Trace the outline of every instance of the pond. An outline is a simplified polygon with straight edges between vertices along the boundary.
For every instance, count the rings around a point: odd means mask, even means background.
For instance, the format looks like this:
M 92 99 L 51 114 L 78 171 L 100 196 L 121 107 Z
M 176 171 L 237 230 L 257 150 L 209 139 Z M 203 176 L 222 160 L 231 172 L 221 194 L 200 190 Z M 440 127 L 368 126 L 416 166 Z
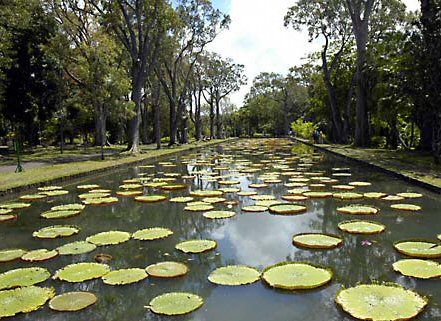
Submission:
M 429 303 L 417 320 L 441 320 L 441 292 L 440 279 L 422 280 L 401 275 L 393 270 L 392 263 L 407 257 L 395 251 L 393 244 L 399 240 L 422 239 L 437 241 L 437 235 L 441 233 L 441 196 L 432 193 L 368 168 L 325 154 L 315 153 L 307 147 L 282 140 L 240 140 L 235 142 L 162 159 L 151 168 L 136 166 L 79 181 L 74 181 L 63 187 L 70 193 L 33 202 L 31 207 L 18 211 L 18 220 L 0 223 L 0 248 L 53 249 L 70 242 L 84 240 L 95 233 L 114 230 L 132 232 L 149 227 L 164 227 L 172 230 L 174 234 L 161 240 L 147 241 L 130 240 L 118 245 L 102 246 L 89 253 L 77 255 L 62 255 L 43 262 L 27 263 L 19 260 L 0 264 L 0 272 L 22 267 L 39 266 L 47 269 L 53 274 L 70 263 L 93 262 L 97 253 L 110 254 L 113 259 L 107 263 L 113 270 L 127 268 L 144 268 L 157 262 L 173 261 L 186 263 L 190 271 L 184 276 L 167 279 L 150 277 L 137 283 L 121 286 L 111 286 L 98 279 L 77 283 L 49 279 L 37 286 L 54 287 L 58 294 L 73 291 L 87 291 L 97 294 L 98 303 L 79 312 L 53 312 L 47 305 L 35 312 L 17 315 L 13 320 L 107 320 L 147 320 L 250 321 L 325 320 L 329 321 L 352 320 L 335 302 L 336 294 L 344 287 L 355 286 L 359 283 L 394 282 L 429 298 Z M 185 204 L 172 202 L 140 203 L 129 197 L 119 197 L 118 203 L 104 206 L 87 205 L 80 215 L 70 218 L 57 220 L 40 218 L 40 214 L 56 205 L 80 202 L 78 195 L 85 192 L 77 189 L 77 185 L 96 184 L 115 193 L 124 180 L 142 177 L 147 178 L 164 177 L 164 173 L 190 174 L 198 170 L 197 178 L 184 180 L 179 176 L 176 181 L 189 184 L 186 190 L 167 191 L 145 187 L 144 194 L 166 194 L 169 198 L 189 195 L 189 190 L 209 190 L 238 187 L 243 191 L 255 191 L 259 194 L 269 194 L 280 200 L 290 190 L 312 184 L 311 189 L 337 192 L 331 185 L 346 185 L 350 182 L 370 182 L 371 186 L 358 186 L 352 192 L 381 192 L 391 195 L 406 192 L 422 193 L 424 197 L 400 201 L 421 206 L 421 211 L 411 212 L 391 209 L 391 204 L 400 203 L 376 199 L 339 200 L 335 198 L 310 198 L 298 202 L 306 206 L 306 212 L 293 215 L 272 215 L 268 211 L 257 213 L 240 211 L 242 207 L 256 203 L 250 196 L 240 196 L 236 193 L 226 193 L 223 197 L 230 201 L 238 201 L 237 205 L 222 203 L 214 204 L 214 209 L 234 211 L 238 214 L 233 217 L 220 220 L 212 220 L 204 217 L 201 212 L 184 211 Z M 219 267 L 230 265 L 247 265 L 261 270 L 283 261 L 307 262 L 332 269 L 333 275 L 331 282 L 315 290 L 286 291 L 273 289 L 262 281 L 236 287 L 216 285 L 206 280 L 211 272 Z M 188 315 L 170 317 L 158 315 L 145 308 L 154 297 L 167 292 L 190 292 L 204 298 L 204 306 Z M 367 215 L 365 219 L 383 223 L 387 227 L 383 233 L 375 235 L 348 234 L 339 229 L 338 224 L 343 221 L 365 218 L 338 213 L 336 209 L 349 204 L 367 204 L 380 209 L 379 215 Z M 293 244 L 293 235 L 311 232 L 335 234 L 343 239 L 343 244 L 336 248 L 324 250 L 302 248 Z M 45 240 L 35 238 L 31 235 L 40 228 L 57 224 L 72 225 L 80 227 L 80 233 L 69 237 Z M 175 249 L 176 243 L 192 239 L 208 239 L 217 241 L 216 249 L 199 254 L 186 254 Z M 248 187 L 253 183 L 262 183 L 262 179 L 269 180 L 268 187 L 255 189 Z M 294 180 L 299 184 L 283 185 L 292 177 L 305 178 Z M 230 182 L 237 185 L 219 185 L 219 180 Z M 209 176 L 212 171 L 220 173 L 223 177 Z M 352 176 L 332 175 L 345 172 Z M 323 177 L 339 180 L 328 182 Z M 261 177 L 265 173 L 270 177 Z

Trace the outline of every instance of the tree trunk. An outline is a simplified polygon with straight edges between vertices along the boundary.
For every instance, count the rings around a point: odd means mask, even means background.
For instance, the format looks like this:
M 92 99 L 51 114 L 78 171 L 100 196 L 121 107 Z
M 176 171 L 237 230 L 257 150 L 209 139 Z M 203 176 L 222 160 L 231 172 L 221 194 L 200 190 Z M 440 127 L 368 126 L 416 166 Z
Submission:
M 366 43 L 364 40 L 364 45 L 357 46 L 357 74 L 356 99 L 357 97 L 356 106 L 356 117 L 355 140 L 355 145 L 361 147 L 365 147 L 369 146 L 370 142 L 369 127 L 368 117 L 367 94 L 367 86 L 365 74 L 366 54 Z
M 142 95 L 142 90 L 144 81 L 140 75 L 143 73 L 136 69 L 133 73 L 134 75 L 132 82 L 132 100 L 135 105 L 135 116 L 129 120 L 128 125 L 128 148 L 129 152 L 135 154 L 140 153 L 140 127 L 141 123 Z
M 210 109 L 209 113 L 210 129 L 210 138 L 213 139 L 215 135 L 214 121 L 215 119 L 214 104 L 214 100 L 211 94 L 210 99 L 209 105 Z
M 144 105 L 142 109 L 142 115 L 141 134 L 141 140 L 143 144 L 148 144 L 149 142 L 149 137 L 148 110 L 148 106 L 145 102 L 143 105 Z
M 215 104 L 216 106 L 216 138 L 219 139 L 221 138 L 222 134 L 222 127 L 220 111 L 220 101 L 219 94 L 216 94 Z
M 335 88 L 330 79 L 330 75 L 328 74 L 324 76 L 324 81 L 327 89 L 329 104 L 330 104 L 332 119 L 332 126 L 334 134 L 335 142 L 338 143 L 347 143 L 347 138 L 344 132 L 343 127 L 343 123 L 340 111 L 338 104 Z

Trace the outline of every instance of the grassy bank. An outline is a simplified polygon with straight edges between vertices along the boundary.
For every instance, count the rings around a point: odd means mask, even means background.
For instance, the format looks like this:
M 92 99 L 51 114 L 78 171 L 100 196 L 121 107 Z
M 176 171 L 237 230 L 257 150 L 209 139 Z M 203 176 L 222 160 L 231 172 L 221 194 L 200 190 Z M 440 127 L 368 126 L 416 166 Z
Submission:
M 197 148 L 218 144 L 227 140 L 212 140 L 208 142 L 197 142 L 179 146 L 171 147 L 166 147 L 160 150 L 156 150 L 153 146 L 149 147 L 143 149 L 143 153 L 138 155 L 131 155 L 122 153 L 110 156 L 103 161 L 99 160 L 77 161 L 66 163 L 49 165 L 36 168 L 32 168 L 20 173 L 9 172 L 0 174 L 0 195 L 10 193 L 17 192 L 32 187 L 58 182 L 63 180 L 92 174 L 106 169 L 124 166 L 145 161 L 159 157 Z

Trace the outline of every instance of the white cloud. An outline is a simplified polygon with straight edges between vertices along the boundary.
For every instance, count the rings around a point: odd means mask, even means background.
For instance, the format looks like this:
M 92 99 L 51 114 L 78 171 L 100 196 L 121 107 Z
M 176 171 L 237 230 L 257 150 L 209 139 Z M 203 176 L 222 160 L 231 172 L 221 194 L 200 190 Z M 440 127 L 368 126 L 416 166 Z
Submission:
M 228 6 L 223 2 L 224 7 L 228 7 L 232 22 L 229 30 L 225 31 L 210 45 L 208 49 L 219 53 L 225 57 L 231 57 L 237 62 L 245 65 L 248 84 L 239 91 L 231 96 L 232 102 L 241 107 L 244 96 L 248 92 L 253 78 L 263 71 L 286 73 L 290 67 L 300 64 L 307 55 L 319 48 L 318 44 L 308 42 L 307 32 L 298 32 L 283 26 L 283 19 L 289 7 L 293 5 L 294 0 L 230 0 Z M 403 0 L 411 11 L 419 8 L 419 0 Z

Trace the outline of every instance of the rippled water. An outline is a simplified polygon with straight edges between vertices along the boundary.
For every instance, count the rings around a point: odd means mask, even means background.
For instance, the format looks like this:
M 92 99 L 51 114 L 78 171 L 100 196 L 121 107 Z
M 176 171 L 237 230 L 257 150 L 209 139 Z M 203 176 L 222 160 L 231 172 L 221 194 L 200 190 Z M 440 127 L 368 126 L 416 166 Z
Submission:
M 441 196 L 434 194 L 368 168 L 326 155 L 310 170 L 317 171 L 323 170 L 330 177 L 332 167 L 350 167 L 354 176 L 338 178 L 341 183 L 360 180 L 370 181 L 373 186 L 360 188 L 356 191 L 379 191 L 391 194 L 408 191 L 424 193 L 424 198 L 410 201 L 423 207 L 420 213 L 404 213 L 391 210 L 389 202 L 370 200 L 355 202 L 375 205 L 381 209 L 380 214 L 373 219 L 387 225 L 386 232 L 373 236 L 356 236 L 341 232 L 337 227 L 338 222 L 356 218 L 339 214 L 335 210 L 343 202 L 331 199 L 305 201 L 309 212 L 294 216 L 276 216 L 266 213 L 240 213 L 240 206 L 252 204 L 250 198 L 229 194 L 227 198 L 240 200 L 239 206 L 233 207 L 239 215 L 226 220 L 208 220 L 199 213 L 183 212 L 184 205 L 165 202 L 154 204 L 141 204 L 129 198 L 121 198 L 118 204 L 110 206 L 87 206 L 80 216 L 62 220 L 46 220 L 39 218 L 40 213 L 57 204 L 78 202 L 76 185 L 94 183 L 116 191 L 123 180 L 136 177 L 139 172 L 157 173 L 161 171 L 187 173 L 193 166 L 181 164 L 182 155 L 163 159 L 180 165 L 174 168 L 164 168 L 159 165 L 154 169 L 142 169 L 133 167 L 84 180 L 73 182 L 65 188 L 70 191 L 69 195 L 36 202 L 29 208 L 21 211 L 19 220 L 0 224 L 0 248 L 18 247 L 27 249 L 52 248 L 77 240 L 83 240 L 88 236 L 102 231 L 119 230 L 131 232 L 148 227 L 168 227 L 175 233 L 167 239 L 148 242 L 130 241 L 120 245 L 103 247 L 84 255 L 58 257 L 38 264 L 15 262 L 0 264 L 0 273 L 17 267 L 40 266 L 48 268 L 52 273 L 68 264 L 93 260 L 97 253 L 110 253 L 115 259 L 109 263 L 112 269 L 135 267 L 143 268 L 153 263 L 168 260 L 187 262 L 191 272 L 185 277 L 167 280 L 150 278 L 137 284 L 115 287 L 104 285 L 100 279 L 71 285 L 67 282 L 48 280 L 40 285 L 55 287 L 57 293 L 79 290 L 95 292 L 100 300 L 96 305 L 78 313 L 54 313 L 47 306 L 38 311 L 12 318 L 16 320 L 176 320 L 223 321 L 352 320 L 334 304 L 334 297 L 342 286 L 353 286 L 360 282 L 383 281 L 397 282 L 430 298 L 429 306 L 417 320 L 441 320 L 441 280 L 417 280 L 393 272 L 391 264 L 404 256 L 395 252 L 392 245 L 395 241 L 413 238 L 436 239 L 436 235 L 441 233 Z M 215 268 L 232 264 L 245 264 L 261 269 L 281 261 L 306 261 L 330 267 L 335 271 L 331 284 L 317 290 L 292 292 L 274 290 L 259 282 L 251 285 L 236 287 L 217 286 L 209 283 L 207 277 Z M 157 316 L 144 308 L 152 298 L 160 294 L 174 291 L 192 292 L 203 297 L 206 303 L 197 311 L 182 317 Z M 344 239 L 344 246 L 331 250 L 309 250 L 299 249 L 292 245 L 292 235 L 304 232 L 319 232 L 340 234 Z M 42 227 L 56 224 L 70 224 L 82 227 L 79 234 L 66 239 L 40 240 L 32 238 L 32 232 Z M 174 245 L 183 239 L 214 238 L 218 243 L 217 250 L 198 255 L 186 255 L 175 250 Z M 257 162 L 270 157 L 269 153 L 246 152 L 225 150 L 220 146 L 201 150 L 199 157 L 207 159 L 217 153 L 234 154 L 236 158 L 247 159 Z M 280 197 L 289 189 L 280 184 L 258 191 Z M 248 177 L 239 177 L 242 190 L 249 190 L 248 185 L 257 181 L 258 172 Z M 208 189 L 217 188 L 216 183 L 208 183 L 195 180 L 192 189 L 204 188 Z M 186 195 L 188 191 L 170 192 L 170 197 Z M 375 241 L 371 247 L 361 246 L 363 240 Z M 227 209 L 222 205 L 215 205 L 216 209 Z M 275 150 L 274 155 L 287 151 Z

